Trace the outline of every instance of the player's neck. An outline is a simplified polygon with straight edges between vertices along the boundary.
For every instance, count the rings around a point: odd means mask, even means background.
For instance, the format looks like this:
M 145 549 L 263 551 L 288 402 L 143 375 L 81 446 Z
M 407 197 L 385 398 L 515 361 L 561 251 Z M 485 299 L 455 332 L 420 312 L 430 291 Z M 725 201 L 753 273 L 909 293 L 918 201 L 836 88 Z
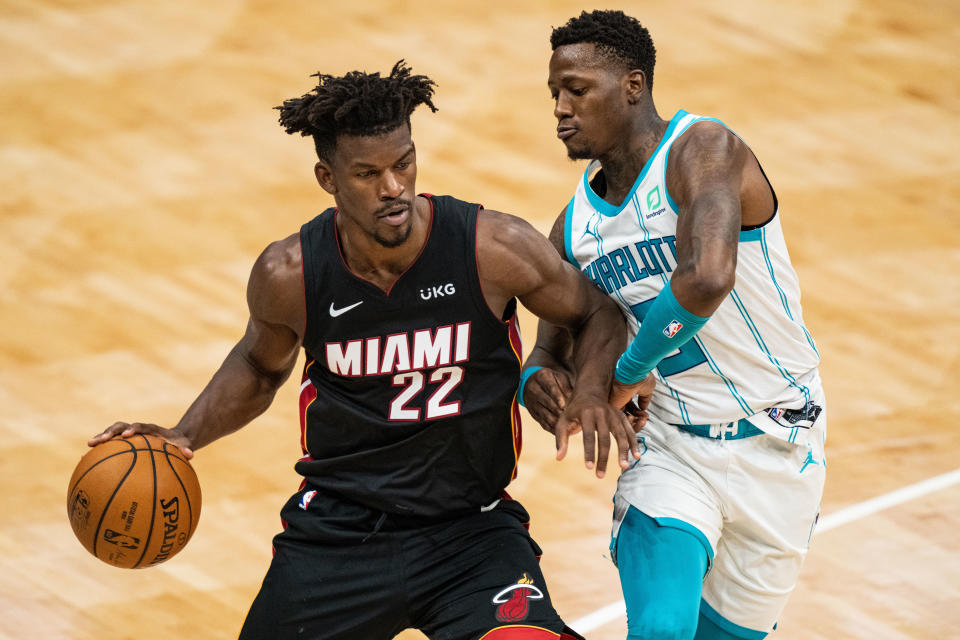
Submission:
M 410 235 L 400 246 L 388 247 L 381 244 L 374 238 L 356 228 L 345 227 L 339 230 L 341 251 L 346 265 L 351 272 L 387 291 L 395 282 L 412 264 L 420 254 L 429 234 L 431 215 L 430 205 L 424 198 L 416 197 L 414 203 Z
M 654 109 L 644 116 L 634 120 L 627 135 L 623 136 L 623 142 L 610 150 L 599 158 L 605 178 L 606 189 L 603 199 L 618 206 L 628 195 L 638 176 L 657 148 L 664 135 L 669 123 L 659 117 Z

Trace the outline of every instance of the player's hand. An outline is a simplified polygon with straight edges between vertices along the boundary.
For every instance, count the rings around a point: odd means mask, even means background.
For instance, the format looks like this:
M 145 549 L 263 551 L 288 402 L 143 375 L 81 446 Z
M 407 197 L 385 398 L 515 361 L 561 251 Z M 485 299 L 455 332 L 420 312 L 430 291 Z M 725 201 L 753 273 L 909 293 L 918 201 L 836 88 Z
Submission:
M 558 460 L 563 459 L 567 451 L 569 435 L 582 429 L 585 466 L 589 469 L 594 469 L 598 478 L 604 477 L 611 444 L 611 435 L 615 440 L 619 450 L 619 464 L 622 469 L 628 468 L 640 455 L 634 428 L 627 416 L 620 410 L 614 407 L 602 397 L 593 397 L 581 394 L 571 399 L 565 410 L 557 420 L 555 434 Z
M 647 410 L 641 409 L 635 401 L 632 400 L 624 406 L 622 410 L 636 435 L 645 427 L 648 420 L 649 415 Z
M 639 431 L 647 422 L 647 409 L 656 386 L 656 382 L 652 372 L 644 380 L 631 385 L 626 385 L 619 382 L 614 378 L 612 383 L 609 401 L 611 405 L 625 411 L 631 418 L 635 431 Z
M 569 376 L 565 371 L 545 367 L 538 370 L 527 379 L 523 391 L 524 404 L 531 416 L 548 432 L 555 433 L 555 426 L 557 421 L 566 407 L 572 393 L 572 383 Z
M 102 432 L 89 439 L 87 445 L 92 447 L 116 437 L 128 438 L 138 434 L 145 434 L 157 436 L 178 447 L 188 460 L 194 457 L 191 440 L 175 429 L 168 429 L 154 424 L 144 423 L 134 423 L 116 422 Z

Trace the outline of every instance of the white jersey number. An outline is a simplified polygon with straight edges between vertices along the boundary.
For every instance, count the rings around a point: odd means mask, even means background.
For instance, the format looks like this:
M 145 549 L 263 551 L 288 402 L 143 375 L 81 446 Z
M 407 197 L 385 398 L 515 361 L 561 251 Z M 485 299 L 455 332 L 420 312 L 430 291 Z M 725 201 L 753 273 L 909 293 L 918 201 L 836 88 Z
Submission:
M 430 383 L 443 382 L 427 399 L 425 420 L 429 420 L 457 415 L 460 413 L 460 401 L 452 402 L 444 402 L 449 394 L 462 382 L 463 370 L 459 365 L 434 369 L 428 378 Z M 425 388 L 425 376 L 420 370 L 394 375 L 393 386 L 404 387 L 390 403 L 389 421 L 418 421 L 421 416 L 421 409 L 405 406 L 410 402 Z

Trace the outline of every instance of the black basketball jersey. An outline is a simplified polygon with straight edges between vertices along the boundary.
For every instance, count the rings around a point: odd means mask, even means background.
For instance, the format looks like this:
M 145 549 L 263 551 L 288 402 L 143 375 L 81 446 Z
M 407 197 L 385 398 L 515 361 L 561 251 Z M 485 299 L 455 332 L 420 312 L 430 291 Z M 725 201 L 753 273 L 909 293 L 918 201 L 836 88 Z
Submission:
M 447 196 L 426 196 L 432 209 L 429 233 L 420 255 L 386 292 L 349 271 L 341 254 L 336 227 L 336 210 L 327 210 L 303 226 L 300 232 L 307 314 L 304 342 L 307 357 L 300 398 L 303 457 L 295 469 L 320 488 L 383 513 L 432 519 L 475 510 L 496 500 L 515 474 L 520 447 L 520 423 L 516 396 L 522 354 L 514 300 L 509 303 L 504 319 L 496 318 L 483 298 L 476 260 L 476 230 L 479 207 Z

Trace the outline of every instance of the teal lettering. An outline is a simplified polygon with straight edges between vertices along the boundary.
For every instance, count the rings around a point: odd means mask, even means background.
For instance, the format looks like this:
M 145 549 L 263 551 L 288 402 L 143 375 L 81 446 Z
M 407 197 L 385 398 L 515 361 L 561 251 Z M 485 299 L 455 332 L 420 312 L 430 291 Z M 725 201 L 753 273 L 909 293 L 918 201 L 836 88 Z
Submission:
M 626 256 L 624 248 L 620 248 L 610 253 L 609 256 L 613 264 L 614 270 L 622 286 L 626 286 L 627 280 L 632 283 L 637 281 L 632 272 Z
M 602 282 L 599 278 L 596 272 L 595 263 L 590 263 L 584 270 L 584 272 L 598 288 L 605 291 L 604 286 Z
M 633 249 L 629 246 L 624 247 L 624 251 L 631 264 L 637 281 L 645 278 L 649 275 L 645 269 L 640 269 L 638 266 L 633 253 Z
M 668 272 L 672 271 L 669 262 L 666 258 L 660 246 L 664 241 L 663 239 L 651 239 L 650 246 L 655 249 L 659 257 L 661 264 L 665 267 Z
M 638 253 L 649 275 L 660 275 L 664 270 L 655 253 L 650 246 L 650 241 L 644 241 L 635 243 Z
M 675 236 L 666 236 L 662 239 L 669 247 L 673 256 L 675 264 L 677 261 L 677 254 L 675 244 Z
M 599 272 L 605 290 L 609 293 L 617 290 L 622 286 L 619 282 L 608 257 L 606 256 L 600 256 L 594 263 L 595 267 Z

